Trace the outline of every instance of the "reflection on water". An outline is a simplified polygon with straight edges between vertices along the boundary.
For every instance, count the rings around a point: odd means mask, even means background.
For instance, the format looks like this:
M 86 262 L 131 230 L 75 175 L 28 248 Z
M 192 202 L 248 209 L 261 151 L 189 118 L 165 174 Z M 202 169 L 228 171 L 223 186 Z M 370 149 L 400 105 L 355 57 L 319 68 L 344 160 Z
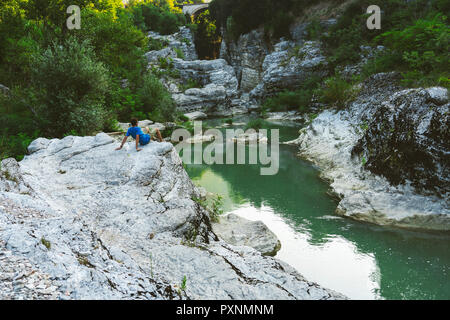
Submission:
M 450 258 L 448 234 L 428 234 L 384 228 L 356 222 L 335 216 L 336 203 L 327 195 L 328 186 L 319 179 L 317 170 L 295 156 L 295 149 L 288 146 L 280 146 L 280 172 L 275 176 L 259 176 L 259 166 L 251 165 L 188 165 L 187 170 L 193 180 L 211 192 L 221 194 L 224 198 L 224 210 L 228 213 L 232 212 L 250 220 L 261 220 L 277 235 L 281 242 L 282 246 L 276 257 L 290 264 L 309 280 L 357 299 L 450 299 Z M 281 139 L 285 141 L 296 137 L 299 128 L 279 126 Z
M 369 254 L 359 253 L 356 247 L 350 242 L 344 238 L 337 236 L 326 239 L 326 244 L 310 245 L 311 235 L 305 228 L 300 232 L 285 219 L 275 213 L 274 209 L 262 202 L 260 209 L 233 193 L 229 185 L 220 175 L 216 174 L 209 168 L 193 180 L 211 192 L 217 193 L 224 196 L 224 210 L 254 221 L 259 220 L 264 222 L 278 237 L 282 246 L 276 257 L 288 263 L 302 273 L 307 279 L 355 298 L 366 299 L 378 298 L 379 274 L 374 257 Z
M 277 234 L 283 246 L 276 256 L 300 271 L 309 280 L 319 283 L 325 287 L 334 289 L 350 297 L 362 299 L 368 299 L 379 298 L 379 271 L 373 255 L 359 252 L 355 246 L 343 237 L 335 236 L 328 238 L 325 244 L 316 246 L 309 243 L 310 237 L 308 232 L 299 233 L 281 218 L 275 214 L 272 208 L 264 206 L 260 209 L 250 206 L 242 206 L 233 212 L 250 220 L 260 220 L 270 226 L 271 230 Z

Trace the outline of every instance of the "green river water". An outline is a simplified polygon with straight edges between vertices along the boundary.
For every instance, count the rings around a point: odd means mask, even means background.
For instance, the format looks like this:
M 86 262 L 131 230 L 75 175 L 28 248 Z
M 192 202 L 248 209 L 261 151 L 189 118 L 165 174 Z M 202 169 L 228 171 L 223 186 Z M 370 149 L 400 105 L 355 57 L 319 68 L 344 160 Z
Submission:
M 260 165 L 187 165 L 187 170 L 192 180 L 209 191 L 224 196 L 224 213 L 232 212 L 250 220 L 261 220 L 279 237 L 282 247 L 275 257 L 290 264 L 309 280 L 344 294 L 353 299 L 450 299 L 450 234 L 410 231 L 376 226 L 336 216 L 334 212 L 338 203 L 327 193 L 329 186 L 319 178 L 319 172 L 314 166 L 296 156 L 296 147 L 280 145 L 280 168 L 278 174 L 273 176 L 260 176 Z M 299 125 L 284 123 L 271 125 L 271 127 L 280 129 L 280 141 L 288 141 L 298 137 Z M 214 126 L 221 124 L 221 120 L 209 120 L 207 125 Z M 234 121 L 245 122 L 248 118 L 241 118 Z

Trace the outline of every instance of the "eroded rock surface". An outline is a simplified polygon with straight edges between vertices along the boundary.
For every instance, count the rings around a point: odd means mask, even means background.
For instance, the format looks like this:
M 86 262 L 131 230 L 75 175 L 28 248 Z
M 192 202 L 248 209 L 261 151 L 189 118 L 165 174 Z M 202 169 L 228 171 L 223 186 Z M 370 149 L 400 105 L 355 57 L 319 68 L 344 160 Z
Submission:
M 210 114 L 230 107 L 231 99 L 236 98 L 238 83 L 233 68 L 222 59 L 212 60 L 203 60 L 187 61 L 180 59 L 174 59 L 174 67 L 179 73 L 182 81 L 186 81 L 193 80 L 200 84 L 200 88 L 191 88 L 182 93 L 174 94 L 172 96 L 177 104 L 179 110 L 186 112 L 201 111 Z
M 151 31 L 148 34 L 148 38 L 158 40 L 167 45 L 167 48 L 171 49 L 171 52 L 174 52 L 176 56 L 175 48 L 179 49 L 183 54 L 185 60 L 194 60 L 198 59 L 194 41 L 194 37 L 191 31 L 188 27 L 182 26 L 177 33 L 169 35 L 162 35 L 158 33 Z
M 265 57 L 262 68 L 263 72 L 261 82 L 250 92 L 250 96 L 257 99 L 260 99 L 278 92 L 288 89 L 294 90 L 306 81 L 314 77 L 322 78 L 328 75 L 327 62 L 325 56 L 322 54 L 320 42 L 314 41 L 307 41 L 300 46 L 295 47 L 293 42 L 279 42 L 275 47 L 275 51 Z
M 255 88 L 261 80 L 262 66 L 265 57 L 270 51 L 264 38 L 264 30 L 259 29 L 240 36 L 237 42 L 233 41 L 226 41 L 226 36 L 222 44 L 220 57 L 228 61 L 233 67 L 240 84 L 240 87 L 243 91 L 248 92 Z
M 276 259 L 263 256 L 253 248 L 228 244 L 218 238 L 211 230 L 208 213 L 192 200 L 201 196 L 183 169 L 181 160 L 170 143 L 151 143 L 140 152 L 136 152 L 132 141 L 119 151 L 114 150 L 118 145 L 111 137 L 102 133 L 94 137 L 69 137 L 49 140 L 42 138 L 34 141 L 29 148 L 31 154 L 18 163 L 11 159 L 3 160 L 0 187 L 0 299 L 32 298 L 37 299 L 173 299 L 177 298 L 206 299 L 319 299 L 342 298 L 342 296 L 306 280 L 288 265 Z M 181 282 L 186 277 L 186 290 L 181 290 Z
M 447 90 L 443 88 L 415 89 L 405 90 L 395 85 L 398 75 L 394 73 L 375 75 L 360 85 L 358 97 L 344 111 L 325 110 L 305 129 L 294 143 L 299 145 L 300 155 L 316 163 L 322 170 L 323 177 L 330 181 L 332 190 L 341 198 L 336 213 L 357 219 L 378 224 L 421 229 L 450 230 L 450 210 L 448 201 L 449 185 L 449 176 L 447 167 L 449 150 L 448 112 L 449 108 Z
M 366 161 L 365 168 L 376 174 L 384 176 L 394 185 L 409 183 L 418 191 L 424 194 L 432 194 L 448 200 L 450 193 L 450 168 L 445 164 L 450 164 L 450 124 L 448 94 L 446 89 L 438 87 L 424 89 L 409 89 L 398 92 L 393 95 L 378 108 L 360 140 L 353 150 L 353 154 L 364 157 Z

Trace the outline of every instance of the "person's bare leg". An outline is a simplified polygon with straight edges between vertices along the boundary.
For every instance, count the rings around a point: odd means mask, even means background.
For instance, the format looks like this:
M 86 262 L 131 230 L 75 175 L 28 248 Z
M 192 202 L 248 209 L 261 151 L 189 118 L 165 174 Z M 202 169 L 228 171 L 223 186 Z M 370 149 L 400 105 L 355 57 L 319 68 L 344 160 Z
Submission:
M 156 134 L 160 142 L 164 141 L 163 140 L 160 130 L 157 128 L 155 129 L 156 133 Z
M 147 134 L 150 134 L 150 129 L 147 127 L 143 128 L 147 131 L 143 133 Z

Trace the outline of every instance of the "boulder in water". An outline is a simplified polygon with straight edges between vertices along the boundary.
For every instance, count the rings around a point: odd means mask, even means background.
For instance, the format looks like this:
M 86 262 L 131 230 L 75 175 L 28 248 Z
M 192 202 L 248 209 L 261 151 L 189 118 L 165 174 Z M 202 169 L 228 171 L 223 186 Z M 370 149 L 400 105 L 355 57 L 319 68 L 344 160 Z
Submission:
M 238 246 L 249 246 L 259 251 L 264 255 L 273 256 L 280 250 L 281 244 L 275 234 L 261 221 L 251 221 L 234 214 L 229 214 L 220 218 L 218 223 L 213 223 L 213 231 L 221 238 L 231 244 Z

